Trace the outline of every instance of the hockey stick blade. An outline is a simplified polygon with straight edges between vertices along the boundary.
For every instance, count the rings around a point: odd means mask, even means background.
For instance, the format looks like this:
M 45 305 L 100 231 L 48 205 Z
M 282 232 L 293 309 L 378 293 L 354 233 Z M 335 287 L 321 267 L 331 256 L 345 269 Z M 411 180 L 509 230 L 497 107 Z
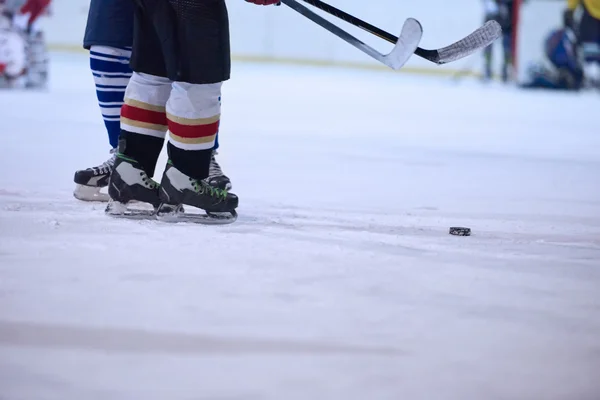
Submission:
M 449 46 L 439 49 L 429 50 L 417 47 L 415 53 L 418 56 L 437 64 L 443 64 L 458 60 L 467 56 L 482 48 L 486 47 L 500 37 L 502 33 L 500 26 L 496 21 L 490 21 L 463 39 Z M 329 14 L 364 30 L 391 43 L 396 43 L 399 39 L 391 34 L 377 27 L 347 13 L 320 0 L 303 0 L 304 2 L 313 6 Z
M 401 69 L 415 52 L 421 39 L 423 32 L 421 25 L 418 21 L 412 18 L 408 18 L 405 22 L 402 29 L 400 37 L 395 41 L 393 50 L 388 54 L 383 54 L 348 33 L 329 21 L 315 13 L 295 0 L 281 0 L 281 2 L 317 24 L 381 63 L 395 70 Z
M 418 48 L 415 53 L 419 56 L 440 65 L 452 62 L 468 56 L 475 52 L 488 46 L 501 37 L 502 31 L 500 24 L 494 20 L 490 20 L 482 26 L 466 37 L 446 47 L 434 50 L 429 50 Z

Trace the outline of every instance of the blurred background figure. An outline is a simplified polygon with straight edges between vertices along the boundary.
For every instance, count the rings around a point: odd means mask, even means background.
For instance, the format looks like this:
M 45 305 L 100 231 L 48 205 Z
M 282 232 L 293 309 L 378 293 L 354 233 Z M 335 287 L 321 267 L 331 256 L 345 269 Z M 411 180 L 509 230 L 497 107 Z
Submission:
M 514 12 L 517 0 L 484 0 L 485 21 L 496 20 L 501 26 L 503 30 L 503 35 L 501 43 L 502 47 L 503 61 L 501 69 L 501 77 L 503 82 L 507 82 L 512 79 L 513 59 L 513 49 L 514 45 L 513 34 L 513 20 Z M 494 72 L 492 68 L 493 60 L 493 46 L 488 46 L 484 52 L 484 56 L 485 64 L 483 77 L 485 81 L 491 80 Z
M 37 23 L 40 17 L 48 12 L 50 0 L 5 0 L 0 2 L 0 88 L 42 88 L 46 86 L 48 75 L 48 57 L 44 33 L 39 27 Z
M 588 87 L 600 88 L 600 0 L 567 0 L 567 7 L 563 14 L 564 26 L 573 30 L 577 37 L 578 46 L 580 46 L 585 78 L 585 85 Z
M 529 79 L 520 87 L 527 88 L 536 88 L 566 90 L 578 90 L 582 88 L 584 80 L 584 73 L 577 45 L 577 39 L 575 33 L 569 27 L 552 30 L 544 42 L 545 57 L 541 60 L 531 63 L 528 67 L 527 75 Z

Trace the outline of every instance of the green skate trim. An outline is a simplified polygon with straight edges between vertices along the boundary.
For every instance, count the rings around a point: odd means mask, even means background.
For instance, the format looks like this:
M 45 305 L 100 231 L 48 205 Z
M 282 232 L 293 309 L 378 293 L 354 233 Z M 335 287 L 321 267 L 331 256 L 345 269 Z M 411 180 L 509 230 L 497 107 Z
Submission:
M 136 163 L 137 163 L 137 160 L 134 159 L 123 154 L 124 153 L 117 152 L 116 157 L 129 162 Z
M 210 192 L 211 197 L 215 197 L 219 198 L 220 197 L 225 200 L 229 191 L 214 187 L 206 182 L 197 180 L 190 178 L 192 180 L 192 184 L 195 191 L 197 193 L 203 194 L 207 192 Z M 175 167 L 171 159 L 168 159 L 166 164 Z
M 203 194 L 209 192 L 211 197 L 221 198 L 222 201 L 226 200 L 227 195 L 228 191 L 214 187 L 206 182 L 202 181 L 193 180 L 192 182 L 194 189 L 197 193 Z

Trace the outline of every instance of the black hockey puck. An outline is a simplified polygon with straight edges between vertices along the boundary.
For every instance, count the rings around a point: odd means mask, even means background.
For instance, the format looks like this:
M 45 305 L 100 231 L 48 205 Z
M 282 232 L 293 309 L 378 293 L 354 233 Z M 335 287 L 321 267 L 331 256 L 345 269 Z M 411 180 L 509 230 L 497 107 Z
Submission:
M 452 227 L 449 229 L 449 233 L 452 235 L 461 236 L 470 236 L 471 234 L 471 230 L 470 228 L 462 227 Z

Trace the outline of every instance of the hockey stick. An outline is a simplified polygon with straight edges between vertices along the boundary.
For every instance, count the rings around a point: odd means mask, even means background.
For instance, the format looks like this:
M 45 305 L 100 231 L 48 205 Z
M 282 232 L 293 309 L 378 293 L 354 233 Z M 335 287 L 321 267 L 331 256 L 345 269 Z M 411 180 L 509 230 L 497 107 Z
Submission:
M 422 28 L 419 22 L 415 19 L 409 18 L 405 21 L 399 38 L 395 38 L 393 42 L 395 45 L 393 49 L 389 54 L 385 55 L 379 52 L 358 39 L 299 3 L 295 0 L 281 0 L 281 2 L 307 18 L 339 37 L 345 41 L 376 60 L 395 70 L 400 69 L 414 53 L 422 37 Z
M 455 61 L 463 58 L 473 53 L 478 50 L 486 47 L 502 36 L 502 30 L 498 22 L 494 21 L 488 21 L 482 26 L 464 38 L 448 46 L 433 50 L 429 50 L 417 47 L 415 51 L 416 55 L 439 65 Z M 385 40 L 392 43 L 396 43 L 398 38 L 370 24 L 355 17 L 320 0 L 302 0 L 313 6 Z

